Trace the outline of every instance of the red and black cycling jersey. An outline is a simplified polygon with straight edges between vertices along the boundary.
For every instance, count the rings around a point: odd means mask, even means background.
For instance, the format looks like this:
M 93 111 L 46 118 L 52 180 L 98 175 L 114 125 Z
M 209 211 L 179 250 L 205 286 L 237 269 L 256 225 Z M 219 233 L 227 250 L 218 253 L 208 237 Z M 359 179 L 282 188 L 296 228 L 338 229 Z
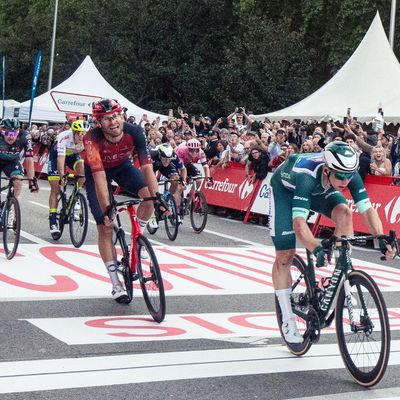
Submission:
M 146 146 L 146 141 L 143 130 L 140 126 L 124 123 L 123 128 L 123 135 L 121 139 L 118 143 L 112 143 L 105 138 L 101 128 L 97 127 L 84 136 L 84 163 L 89 166 L 92 172 L 97 172 L 118 166 L 131 157 L 133 153 L 137 154 L 140 165 L 152 164 L 152 161 Z
M 0 161 L 15 161 L 20 159 L 21 153 L 23 150 L 25 158 L 33 157 L 33 151 L 31 134 L 27 131 L 23 130 L 20 130 L 16 141 L 12 144 L 5 143 L 4 136 L 0 134 Z

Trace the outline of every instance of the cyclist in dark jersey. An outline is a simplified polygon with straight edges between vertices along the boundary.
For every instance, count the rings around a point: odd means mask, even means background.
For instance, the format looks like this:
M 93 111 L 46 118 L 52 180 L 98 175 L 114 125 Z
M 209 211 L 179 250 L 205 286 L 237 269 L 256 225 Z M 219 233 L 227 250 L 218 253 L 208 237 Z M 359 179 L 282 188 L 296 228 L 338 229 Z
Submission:
M 164 143 L 154 150 L 150 151 L 153 164 L 154 173 L 158 171 L 164 176 L 169 179 L 174 180 L 171 184 L 170 191 L 174 196 L 179 211 L 181 200 L 181 194 L 184 189 L 184 184 L 186 181 L 187 175 L 187 171 L 184 165 L 179 158 L 170 145 Z M 178 182 L 180 178 L 182 182 Z
M 84 138 L 84 154 L 86 185 L 87 195 L 91 211 L 97 223 L 99 252 L 105 264 L 113 286 L 112 295 L 115 300 L 120 303 L 125 303 L 128 299 L 117 274 L 117 263 L 116 250 L 112 239 L 113 229 L 113 223 L 107 215 L 110 205 L 110 199 L 111 181 L 113 180 L 127 192 L 137 197 L 157 197 L 157 201 L 142 201 L 137 210 L 137 214 L 140 225 L 144 227 L 152 215 L 155 205 L 156 211 L 160 214 L 166 213 L 168 209 L 162 197 L 158 192 L 158 184 L 152 166 L 152 162 L 146 146 L 146 141 L 142 128 L 125 122 L 122 107 L 117 101 L 110 99 L 102 99 L 93 104 L 92 113 L 97 122 L 97 127 L 88 133 Z M 133 152 L 137 153 L 140 169 L 133 166 L 132 159 Z
M 292 311 L 290 298 L 292 282 L 290 268 L 295 251 L 296 239 L 300 240 L 305 247 L 315 254 L 317 267 L 323 266 L 326 262 L 326 255 L 322 247 L 312 233 L 307 224 L 308 215 L 310 210 L 318 212 L 332 219 L 335 223 L 335 235 L 340 235 L 353 236 L 352 213 L 341 191 L 348 188 L 368 228 L 372 234 L 383 234 L 383 227 L 377 212 L 372 206 L 361 178 L 357 170 L 359 162 L 357 154 L 352 147 L 343 142 L 336 141 L 327 145 L 322 153 L 300 154 L 292 155 L 274 171 L 271 181 L 272 193 L 270 205 L 270 230 L 272 239 L 276 249 L 276 257 L 273 267 L 272 275 L 275 292 L 281 308 L 283 324 L 282 329 L 286 341 L 292 343 L 300 343 L 304 340 L 297 328 Z M 380 244 L 381 250 L 386 255 L 387 259 L 393 259 L 394 251 L 386 241 L 381 240 Z
M 13 176 L 19 178 L 14 183 L 14 194 L 17 198 L 20 194 L 22 189 L 22 182 L 21 180 L 24 174 L 24 170 L 20 160 L 22 151 L 25 157 L 25 161 L 27 172 L 27 176 L 29 180 L 29 188 L 31 192 L 38 192 L 39 189 L 37 181 L 34 175 L 34 171 L 33 152 L 31 135 L 27 131 L 21 130 L 19 120 L 15 118 L 6 118 L 1 121 L 0 126 L 1 130 L 0 141 L 0 172 L 4 172 L 7 177 Z

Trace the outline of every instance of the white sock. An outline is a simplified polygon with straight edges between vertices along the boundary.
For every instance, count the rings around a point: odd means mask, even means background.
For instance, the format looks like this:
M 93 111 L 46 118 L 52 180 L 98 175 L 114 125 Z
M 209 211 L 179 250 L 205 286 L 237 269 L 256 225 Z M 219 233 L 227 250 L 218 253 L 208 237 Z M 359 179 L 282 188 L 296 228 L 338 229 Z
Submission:
M 117 262 L 118 261 L 115 260 L 111 261 L 105 262 L 105 265 L 106 267 L 112 283 L 113 287 L 118 286 L 122 286 L 118 276 L 117 269 Z
M 289 319 L 293 319 L 294 315 L 292 310 L 290 297 L 291 293 L 291 288 L 289 288 L 285 289 L 275 290 L 275 293 L 278 299 L 282 314 L 282 319 L 283 323 L 286 323 Z
M 139 226 L 142 228 L 146 227 L 147 224 L 150 219 L 146 220 L 143 220 L 138 218 Z

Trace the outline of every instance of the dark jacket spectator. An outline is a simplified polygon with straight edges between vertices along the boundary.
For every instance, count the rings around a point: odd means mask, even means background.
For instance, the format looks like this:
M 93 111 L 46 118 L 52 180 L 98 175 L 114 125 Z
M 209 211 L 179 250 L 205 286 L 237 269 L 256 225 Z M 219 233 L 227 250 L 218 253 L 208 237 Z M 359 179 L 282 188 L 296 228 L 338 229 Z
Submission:
M 257 179 L 262 180 L 267 176 L 268 170 L 268 164 L 270 160 L 268 153 L 262 150 L 258 147 L 251 148 L 251 151 L 247 163 L 245 167 L 246 175 L 250 181 L 254 182 L 256 178 Z M 254 175 L 250 175 L 250 171 L 254 171 Z

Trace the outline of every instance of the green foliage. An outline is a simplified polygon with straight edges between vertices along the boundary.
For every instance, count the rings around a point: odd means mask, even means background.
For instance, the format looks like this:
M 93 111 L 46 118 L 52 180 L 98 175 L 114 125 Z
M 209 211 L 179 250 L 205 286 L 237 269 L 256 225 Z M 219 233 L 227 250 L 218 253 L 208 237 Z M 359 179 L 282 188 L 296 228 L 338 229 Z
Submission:
M 199 0 L 194 3 L 190 0 L 122 0 L 118 2 L 79 0 L 60 0 L 59 5 L 53 80 L 53 87 L 68 78 L 88 54 L 106 79 L 125 96 L 141 107 L 166 114 L 168 109 L 180 106 L 194 114 L 225 115 L 239 105 L 256 113 L 275 110 L 300 100 L 327 81 L 353 53 L 369 26 L 378 8 L 385 27 L 389 26 L 390 4 L 385 0 L 261 0 Z M 55 0 L 1 0 L 0 5 L 0 53 L 7 56 L 6 85 L 6 97 L 21 100 L 29 99 L 33 67 L 37 50 L 43 50 L 43 59 L 37 94 L 47 91 Z M 395 52 L 400 53 L 400 41 L 396 40 Z

